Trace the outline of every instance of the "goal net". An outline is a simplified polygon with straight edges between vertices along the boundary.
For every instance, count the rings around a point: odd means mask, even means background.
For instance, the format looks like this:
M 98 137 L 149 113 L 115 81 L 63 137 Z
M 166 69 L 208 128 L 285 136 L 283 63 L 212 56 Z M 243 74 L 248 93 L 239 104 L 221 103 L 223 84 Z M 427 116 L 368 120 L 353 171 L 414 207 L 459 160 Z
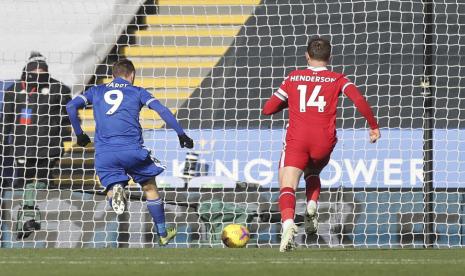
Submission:
M 146 146 L 169 168 L 156 180 L 166 203 L 167 223 L 177 226 L 178 234 L 171 247 L 221 246 L 221 231 L 226 224 L 235 223 L 245 224 L 252 234 L 248 247 L 272 247 L 280 243 L 277 170 L 288 112 L 262 118 L 261 108 L 290 71 L 307 66 L 304 55 L 309 37 L 319 35 L 329 38 L 333 46 L 330 69 L 346 74 L 361 90 L 372 107 L 381 127 L 382 139 L 376 144 L 369 144 L 366 122 L 347 98 L 341 97 L 338 107 L 338 142 L 329 164 L 322 173 L 322 191 L 318 207 L 319 229 L 316 235 L 306 236 L 301 228 L 296 242 L 305 247 L 422 247 L 429 244 L 438 247 L 461 247 L 464 243 L 465 131 L 465 59 L 465 5 L 456 0 L 423 1 L 337 0 L 292 1 L 252 0 L 118 0 L 97 2 L 86 0 L 75 3 L 48 0 L 5 4 L 0 14 L 2 46 L 0 50 L 1 147 L 0 247 L 157 247 L 157 236 L 138 185 L 130 182 L 128 211 L 119 216 L 110 210 L 94 168 L 94 149 L 78 147 L 63 110 L 67 98 L 81 93 L 88 87 L 111 80 L 111 64 L 124 56 L 134 62 L 137 70 L 135 84 L 147 89 L 173 112 L 197 144 L 193 150 L 180 149 L 175 132 L 167 127 L 157 114 L 147 109 L 142 109 L 140 119 Z M 34 93 L 18 81 L 32 51 L 39 51 L 46 59 L 50 75 L 71 89 L 58 91 L 58 98 L 36 91 L 43 101 L 33 101 Z M 93 137 L 95 130 L 92 107 L 79 111 L 84 131 Z M 296 222 L 302 223 L 305 204 L 304 182 L 299 184 Z M 37 168 L 51 166 L 49 177 L 41 178 Z M 42 145 L 40 135 L 50 138 Z

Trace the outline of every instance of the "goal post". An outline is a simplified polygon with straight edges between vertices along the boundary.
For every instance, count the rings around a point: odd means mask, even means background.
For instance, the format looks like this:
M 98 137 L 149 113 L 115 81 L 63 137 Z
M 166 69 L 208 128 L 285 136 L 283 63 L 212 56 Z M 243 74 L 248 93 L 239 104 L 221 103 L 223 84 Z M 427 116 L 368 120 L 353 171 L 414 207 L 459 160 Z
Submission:
M 425 232 L 425 247 L 432 247 L 435 243 L 435 237 L 436 237 L 434 224 L 435 220 L 434 209 L 434 188 L 433 179 L 434 175 L 433 171 L 434 165 L 433 143 L 434 135 L 433 131 L 434 127 L 434 96 L 433 69 L 434 65 L 432 61 L 433 52 L 432 48 L 433 40 L 433 30 L 434 18 L 433 3 L 429 0 L 425 0 L 423 4 L 425 32 L 424 37 L 425 42 L 424 51 L 424 76 L 421 83 L 423 90 L 423 94 L 425 98 L 424 103 L 424 134 L 423 132 L 424 142 L 423 148 L 424 152 L 423 177 L 424 184 L 423 188 L 425 195 L 424 194 Z
M 145 144 L 168 169 L 156 180 L 165 201 L 167 223 L 178 227 L 178 235 L 170 247 L 223 247 L 219 234 L 225 225 L 236 222 L 246 225 L 252 234 L 248 247 L 276 247 L 280 241 L 280 219 L 277 200 L 279 194 L 277 172 L 288 115 L 287 111 L 267 117 L 261 115 L 262 106 L 292 70 L 306 67 L 305 51 L 309 37 L 318 35 L 328 38 L 332 45 L 331 70 L 343 73 L 358 86 L 372 107 L 380 124 L 382 137 L 376 144 L 369 144 L 367 123 L 347 97 L 341 96 L 337 111 L 338 144 L 328 165 L 321 174 L 322 190 L 318 211 L 320 227 L 316 236 L 305 236 L 302 226 L 296 241 L 304 247 L 335 247 L 376 248 L 464 247 L 465 173 L 465 70 L 465 5 L 456 0 L 354 1 L 337 0 L 291 1 L 265 0 L 160 0 L 156 1 L 114 0 L 98 3 L 92 0 L 82 0 L 77 3 L 62 3 L 58 0 L 6 4 L 0 15 L 0 37 L 7 38 L 0 52 L 0 101 L 3 108 L 6 93 L 11 93 L 11 80 L 18 79 L 31 51 L 38 51 L 46 57 L 51 76 L 70 87 L 74 96 L 83 92 L 84 88 L 111 80 L 110 67 L 118 58 L 128 58 L 134 62 L 136 70 L 135 84 L 144 87 L 173 112 L 196 144 L 193 150 L 180 149 L 175 132 L 165 126 L 159 115 L 143 107 L 140 118 Z M 53 185 L 25 178 L 28 185 L 20 188 L 10 186 L 17 168 L 14 140 L 23 134 L 2 133 L 1 156 L 0 247 L 158 247 L 157 238 L 140 189 L 135 183 L 130 182 L 128 211 L 118 217 L 109 207 L 94 168 L 95 152 L 93 145 L 83 148 L 76 145 L 75 135 L 63 137 L 63 152 L 53 167 Z M 83 128 L 93 139 L 95 131 L 92 107 L 78 111 Z M 297 194 L 296 220 L 299 226 L 303 221 L 305 190 L 301 181 Z M 21 116 L 21 108 L 13 112 L 0 108 L 0 132 L 7 123 L 7 115 Z M 24 14 L 23 20 L 15 20 L 11 14 Z

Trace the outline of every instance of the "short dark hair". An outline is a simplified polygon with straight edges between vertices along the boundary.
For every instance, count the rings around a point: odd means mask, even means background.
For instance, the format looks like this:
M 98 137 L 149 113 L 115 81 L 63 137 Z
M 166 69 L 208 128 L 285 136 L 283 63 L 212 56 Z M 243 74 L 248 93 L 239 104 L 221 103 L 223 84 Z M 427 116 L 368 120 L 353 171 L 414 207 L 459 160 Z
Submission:
M 307 47 L 307 51 L 310 57 L 311 58 L 317 60 L 324 61 L 328 61 L 331 55 L 331 45 L 329 41 L 327 39 L 320 37 L 316 36 L 318 37 L 313 37 L 309 42 Z
M 135 72 L 135 68 L 133 63 L 130 60 L 126 59 L 122 59 L 113 64 L 112 73 L 113 77 L 127 77 L 131 75 Z

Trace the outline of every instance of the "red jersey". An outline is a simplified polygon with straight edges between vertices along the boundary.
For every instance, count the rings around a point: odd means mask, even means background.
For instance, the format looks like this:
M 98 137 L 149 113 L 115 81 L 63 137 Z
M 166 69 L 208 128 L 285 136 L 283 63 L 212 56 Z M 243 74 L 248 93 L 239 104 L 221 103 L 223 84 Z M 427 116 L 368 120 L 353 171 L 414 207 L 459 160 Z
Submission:
M 329 133 L 335 133 L 336 125 L 336 118 L 338 98 L 342 92 L 352 100 L 357 108 L 367 120 L 372 129 L 379 128 L 370 107 L 354 84 L 342 74 L 330 71 L 325 67 L 309 67 L 306 69 L 293 71 L 285 78 L 280 87 L 268 101 L 263 108 L 264 115 L 270 115 L 279 111 L 287 106 L 289 107 L 289 118 L 288 137 L 300 140 L 307 140 L 313 129 L 317 128 L 328 129 Z

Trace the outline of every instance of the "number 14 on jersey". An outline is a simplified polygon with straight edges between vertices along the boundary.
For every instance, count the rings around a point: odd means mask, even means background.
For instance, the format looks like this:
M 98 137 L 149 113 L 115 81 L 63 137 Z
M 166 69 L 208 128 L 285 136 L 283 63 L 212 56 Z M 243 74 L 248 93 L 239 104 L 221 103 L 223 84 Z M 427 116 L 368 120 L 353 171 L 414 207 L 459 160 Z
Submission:
M 324 96 L 319 96 L 318 94 L 320 93 L 322 86 L 320 85 L 316 85 L 313 90 L 308 101 L 306 101 L 306 95 L 308 86 L 306 85 L 298 85 L 297 89 L 299 90 L 300 94 L 300 112 L 306 112 L 306 107 L 318 107 L 318 112 L 324 112 L 324 109 L 326 105 L 326 103 L 324 99 Z

